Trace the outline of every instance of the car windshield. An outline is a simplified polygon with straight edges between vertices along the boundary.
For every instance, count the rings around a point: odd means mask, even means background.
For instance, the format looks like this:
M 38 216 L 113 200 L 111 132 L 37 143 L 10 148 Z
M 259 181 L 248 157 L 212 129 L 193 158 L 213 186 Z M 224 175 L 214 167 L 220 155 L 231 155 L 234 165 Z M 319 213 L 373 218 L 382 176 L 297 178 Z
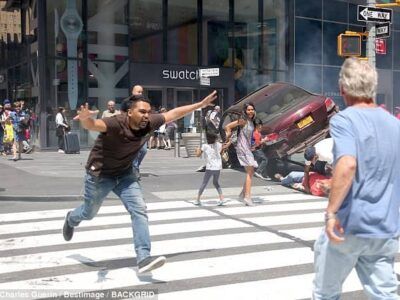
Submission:
M 282 89 L 281 89 L 270 95 L 266 94 L 265 97 L 256 103 L 257 117 L 261 119 L 263 123 L 267 123 L 276 117 L 282 114 L 286 111 L 307 99 L 311 94 L 299 88 L 294 86 L 289 85 Z

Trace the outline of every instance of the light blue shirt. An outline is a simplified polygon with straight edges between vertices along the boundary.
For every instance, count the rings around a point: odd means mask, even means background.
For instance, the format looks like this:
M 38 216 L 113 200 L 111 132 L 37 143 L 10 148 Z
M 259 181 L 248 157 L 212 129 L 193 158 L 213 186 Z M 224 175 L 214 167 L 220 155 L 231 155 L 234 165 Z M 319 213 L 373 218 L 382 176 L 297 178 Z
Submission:
M 330 122 L 330 131 L 334 141 L 333 153 L 335 165 L 342 156 L 354 156 L 357 161 L 357 170 L 352 185 L 337 214 L 345 233 L 368 238 L 388 238 L 400 236 L 400 218 L 399 214 L 400 198 L 400 121 L 381 108 L 365 108 L 349 107 L 333 117 Z

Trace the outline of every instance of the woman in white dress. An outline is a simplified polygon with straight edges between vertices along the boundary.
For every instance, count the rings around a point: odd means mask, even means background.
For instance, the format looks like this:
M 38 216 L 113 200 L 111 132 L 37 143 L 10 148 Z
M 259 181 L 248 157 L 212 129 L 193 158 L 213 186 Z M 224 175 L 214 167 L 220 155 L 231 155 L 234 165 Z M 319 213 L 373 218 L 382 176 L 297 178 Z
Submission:
M 237 143 L 235 147 L 237 155 L 240 165 L 244 167 L 246 172 L 246 178 L 241 192 L 239 196 L 240 200 L 244 201 L 245 205 L 251 206 L 255 205 L 251 199 L 251 190 L 252 178 L 254 174 L 254 171 L 258 166 L 251 150 L 251 141 L 254 129 L 254 122 L 256 114 L 254 103 L 245 103 L 243 107 L 243 116 L 237 120 L 230 123 L 225 126 L 226 138 L 226 148 L 232 143 L 231 139 L 233 130 L 237 129 Z

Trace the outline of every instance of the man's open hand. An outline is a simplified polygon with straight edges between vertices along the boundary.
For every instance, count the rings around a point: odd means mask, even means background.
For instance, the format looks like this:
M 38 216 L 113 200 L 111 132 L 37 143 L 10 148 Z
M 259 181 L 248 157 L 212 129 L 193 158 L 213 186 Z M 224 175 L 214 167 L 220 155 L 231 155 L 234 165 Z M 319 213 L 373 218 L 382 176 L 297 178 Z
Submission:
M 204 108 L 208 106 L 212 105 L 212 103 L 217 97 L 217 92 L 215 89 L 214 91 L 204 98 L 201 102 L 201 108 Z
M 87 102 L 83 107 L 83 104 L 78 112 L 78 115 L 73 118 L 73 120 L 80 120 L 82 121 L 87 119 L 93 116 L 98 114 L 100 112 L 97 110 L 93 111 L 89 109 L 89 106 Z

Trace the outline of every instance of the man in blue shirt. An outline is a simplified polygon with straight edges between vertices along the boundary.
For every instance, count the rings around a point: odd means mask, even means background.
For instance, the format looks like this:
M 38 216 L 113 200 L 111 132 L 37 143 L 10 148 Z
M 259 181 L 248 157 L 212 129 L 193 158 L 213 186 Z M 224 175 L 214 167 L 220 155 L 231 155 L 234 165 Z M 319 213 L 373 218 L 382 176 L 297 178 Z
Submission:
M 368 62 L 349 57 L 343 64 L 339 77 L 340 91 L 348 107 L 330 120 L 330 129 L 334 142 L 334 172 L 329 200 L 325 215 L 326 228 L 315 244 L 315 275 L 313 291 L 313 299 L 339 299 L 343 282 L 354 267 L 369 299 L 399 299 L 397 292 L 397 280 L 394 268 L 395 256 L 398 250 L 398 240 L 400 229 L 399 205 L 400 201 L 400 122 L 383 109 L 376 106 L 374 102 L 377 85 L 377 72 Z

